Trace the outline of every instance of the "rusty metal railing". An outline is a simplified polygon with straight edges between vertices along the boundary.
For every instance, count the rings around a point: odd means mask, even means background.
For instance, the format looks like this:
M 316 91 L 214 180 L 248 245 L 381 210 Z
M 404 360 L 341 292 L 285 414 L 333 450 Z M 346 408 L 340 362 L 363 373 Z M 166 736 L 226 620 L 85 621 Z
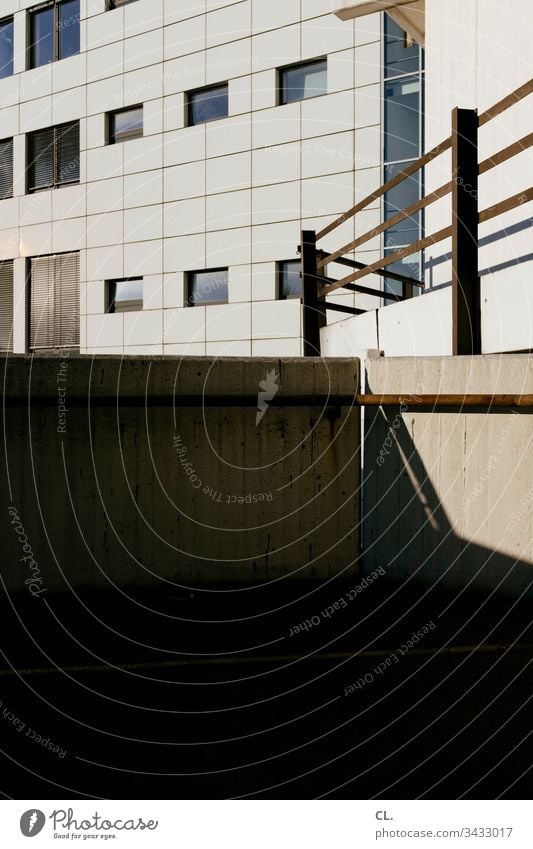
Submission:
M 318 232 L 304 229 L 301 234 L 303 332 L 305 356 L 320 356 L 320 330 L 326 323 L 326 309 L 357 316 L 366 310 L 326 301 L 328 295 L 340 290 L 379 297 L 398 302 L 412 297 L 414 288 L 424 289 L 424 282 L 386 269 L 398 261 L 452 237 L 452 350 L 454 354 L 481 354 L 481 315 L 478 258 L 479 247 L 478 226 L 533 199 L 533 187 L 505 199 L 481 212 L 478 207 L 478 178 L 533 145 L 533 133 L 528 134 L 479 163 L 478 130 L 482 127 L 533 92 L 533 78 L 480 115 L 477 110 L 453 109 L 451 135 Z M 452 173 L 449 181 L 372 229 L 334 250 L 319 249 L 318 243 L 346 222 L 448 150 L 452 152 Z M 450 225 L 370 264 L 361 263 L 346 255 L 449 194 L 452 198 L 452 219 Z M 374 289 L 357 282 L 370 275 L 376 275 L 402 283 L 402 295 Z M 350 268 L 350 272 L 336 281 L 326 276 L 326 267 L 333 263 Z

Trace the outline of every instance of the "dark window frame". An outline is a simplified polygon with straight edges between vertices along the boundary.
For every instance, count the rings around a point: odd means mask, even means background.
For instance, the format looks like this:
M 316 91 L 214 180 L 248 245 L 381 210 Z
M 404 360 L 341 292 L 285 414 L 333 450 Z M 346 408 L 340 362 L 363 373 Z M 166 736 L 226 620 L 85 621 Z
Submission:
M 218 82 L 220 83 L 212 84 L 194 89 L 186 93 L 186 122 L 187 126 L 199 126 L 216 121 L 223 120 L 229 117 L 229 82 Z M 219 89 L 225 89 L 226 93 L 227 109 L 227 114 L 205 119 L 204 121 L 193 121 L 194 96 Z
M 144 137 L 144 103 L 141 103 L 108 112 L 106 116 L 106 144 L 111 145 L 120 144 L 129 141 Z M 129 135 L 128 137 L 120 138 L 116 138 L 116 131 L 113 126 L 113 123 L 116 116 L 128 112 L 132 112 L 140 109 L 142 113 L 142 125 L 141 132 Z
M 287 105 L 291 103 L 296 103 L 313 98 L 324 96 L 328 93 L 326 84 L 326 91 L 306 97 L 288 100 L 285 97 L 286 86 L 285 85 L 285 74 L 296 69 L 303 69 L 324 64 L 326 72 L 326 82 L 327 84 L 328 61 L 327 55 L 307 60 L 293 63 L 278 68 L 277 75 L 277 105 Z
M 77 120 L 30 132 L 26 136 L 26 194 L 32 194 L 42 191 L 48 191 L 79 184 L 80 180 L 80 122 Z M 31 186 L 32 168 L 36 162 L 31 157 L 31 148 L 32 140 L 37 134 L 50 131 L 53 135 L 52 163 L 53 173 L 53 180 L 50 184 L 41 186 Z M 62 133 L 66 128 L 77 127 L 78 135 L 78 162 L 77 175 L 72 179 L 61 179 L 61 166 L 60 143 Z
M 124 6 L 130 4 L 128 3 L 136 2 L 136 0 L 108 0 L 107 4 L 106 11 L 109 11 L 122 8 Z
M 45 66 L 45 64 L 51 64 L 57 61 L 61 61 L 65 58 L 70 58 L 75 55 L 80 55 L 81 49 L 81 43 L 78 51 L 70 56 L 66 57 L 61 56 L 61 31 L 60 8 L 65 0 L 44 0 L 46 1 L 27 9 L 27 60 L 26 65 L 27 69 L 33 69 Z M 53 9 L 53 54 L 51 63 L 45 63 L 41 65 L 33 64 L 34 53 L 33 52 L 34 45 L 33 36 L 33 14 L 47 9 Z M 78 20 L 78 29 L 81 30 L 81 6 L 80 8 L 80 17 Z
M 144 308 L 144 285 L 141 299 L 133 299 L 121 303 L 125 304 L 129 304 L 134 306 L 128 306 L 118 309 L 116 307 L 116 284 L 138 282 L 144 284 L 144 276 L 136 276 L 134 277 L 107 279 L 105 284 L 106 308 L 106 314 L 120 314 L 132 312 L 141 312 Z
M 9 15 L 0 19 L 0 28 L 5 25 L 10 24 L 12 28 L 13 32 L 13 47 L 11 59 L 11 69 L 10 73 L 2 74 L 2 69 L 0 66 L 0 79 L 6 79 L 14 74 L 14 15 Z
M 197 269 L 186 272 L 186 307 L 225 305 L 229 303 L 229 266 L 204 269 Z M 214 274 L 226 271 L 227 277 L 227 284 L 228 294 L 226 298 L 207 301 L 198 301 L 193 298 L 193 284 L 195 275 L 204 274 Z
M 301 300 L 303 288 L 303 281 L 301 277 L 301 260 L 297 259 L 278 260 L 276 267 L 277 300 L 283 301 L 290 300 Z M 300 267 L 300 280 L 302 289 L 299 295 L 284 295 L 282 292 L 284 268 L 289 263 L 297 265 Z
M 3 195 L 0 191 L 0 200 L 13 198 L 14 180 L 14 166 L 13 137 L 8 137 L 0 140 L 0 146 L 6 145 L 10 145 L 11 169 L 11 177 L 9 191 Z

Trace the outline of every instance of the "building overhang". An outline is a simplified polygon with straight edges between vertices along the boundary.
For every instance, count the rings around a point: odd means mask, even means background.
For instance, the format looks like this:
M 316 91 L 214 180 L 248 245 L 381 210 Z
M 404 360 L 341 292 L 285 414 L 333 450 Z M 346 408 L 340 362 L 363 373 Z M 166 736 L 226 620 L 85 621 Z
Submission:
M 423 46 L 425 39 L 425 0 L 332 0 L 333 11 L 336 16 L 343 20 L 348 20 L 379 12 L 384 11 L 416 41 Z

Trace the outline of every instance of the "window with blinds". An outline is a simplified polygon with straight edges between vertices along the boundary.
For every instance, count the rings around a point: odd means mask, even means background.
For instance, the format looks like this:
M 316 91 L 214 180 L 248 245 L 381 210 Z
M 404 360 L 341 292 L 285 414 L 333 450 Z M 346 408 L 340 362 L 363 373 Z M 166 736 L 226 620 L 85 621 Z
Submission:
M 28 137 L 28 154 L 27 187 L 29 192 L 58 187 L 79 182 L 80 164 L 79 122 L 73 122 L 30 133 Z
M 80 307 L 79 300 L 79 279 L 80 273 L 79 252 L 32 258 L 30 262 L 30 346 L 31 350 L 62 348 L 79 348 Z
M 9 198 L 13 196 L 13 139 L 0 140 L 0 199 Z
M 13 260 L 0 262 L 0 352 L 4 353 L 13 351 L 13 319 L 14 315 L 13 296 Z

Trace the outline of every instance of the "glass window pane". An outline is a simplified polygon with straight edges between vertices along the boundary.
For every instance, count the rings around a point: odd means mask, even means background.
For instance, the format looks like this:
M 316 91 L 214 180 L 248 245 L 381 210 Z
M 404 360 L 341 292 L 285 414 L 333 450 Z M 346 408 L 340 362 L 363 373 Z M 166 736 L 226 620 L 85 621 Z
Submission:
M 399 160 L 416 159 L 420 154 L 420 103 L 421 83 L 418 76 L 413 76 L 385 83 L 385 161 L 392 162 Z
M 422 280 L 422 253 L 415 253 L 399 261 L 391 264 L 387 269 L 395 273 L 420 281 Z M 401 282 L 385 278 L 385 291 L 401 295 L 403 290 Z M 388 256 L 396 252 L 397 248 L 390 248 L 385 251 L 385 256 Z M 419 295 L 420 291 L 418 287 L 413 287 L 413 296 Z
M 228 269 L 222 269 L 190 273 L 189 280 L 188 304 L 192 306 L 213 303 L 226 303 L 228 300 Z
M 13 21 L 11 20 L 0 24 L 0 78 L 4 78 L 13 74 Z
M 64 0 L 59 7 L 59 58 L 63 59 L 80 53 L 80 4 L 79 0 Z
M 132 278 L 123 280 L 111 281 L 109 284 L 109 312 L 125 312 L 142 310 L 143 306 L 143 278 Z
M 308 64 L 282 70 L 282 102 L 283 104 L 321 95 L 327 93 L 327 60 Z
M 113 143 L 141 137 L 143 134 L 143 106 L 111 114 L 110 138 L 110 142 Z
M 420 64 L 421 52 L 417 43 L 407 47 L 406 34 L 399 25 L 392 20 L 389 15 L 385 15 L 385 77 L 389 77 L 416 72 L 420 70 Z
M 385 219 L 390 219 L 399 212 L 418 201 L 421 195 L 420 172 L 416 172 L 393 189 L 385 194 L 384 209 Z M 397 245 L 405 245 L 417 240 L 419 236 L 421 220 L 421 213 L 419 212 L 395 225 L 385 233 L 386 244 Z M 406 168 L 409 163 L 399 163 L 385 166 L 385 181 L 390 180 L 398 173 Z
M 226 117 L 228 116 L 228 85 L 191 93 L 189 97 L 189 125 L 195 125 Z
M 34 68 L 50 63 L 54 60 L 54 10 L 51 6 L 31 13 L 31 66 Z
M 301 264 L 300 260 L 284 261 L 279 264 L 279 299 L 283 300 L 293 298 L 300 298 L 302 293 Z

